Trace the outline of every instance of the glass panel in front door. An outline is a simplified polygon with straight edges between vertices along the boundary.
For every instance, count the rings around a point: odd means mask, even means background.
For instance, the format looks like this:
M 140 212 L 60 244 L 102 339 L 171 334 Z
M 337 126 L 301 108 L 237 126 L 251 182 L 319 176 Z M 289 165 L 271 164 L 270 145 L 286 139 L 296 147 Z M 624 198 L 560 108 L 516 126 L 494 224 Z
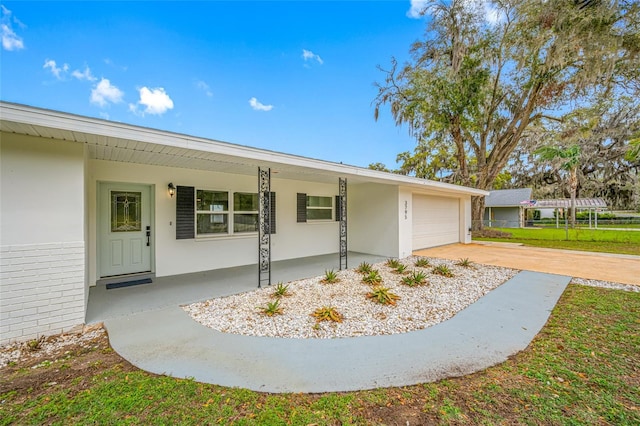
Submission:
M 142 230 L 141 217 L 142 204 L 141 203 L 141 192 L 121 191 L 111 191 L 111 232 L 138 232 Z

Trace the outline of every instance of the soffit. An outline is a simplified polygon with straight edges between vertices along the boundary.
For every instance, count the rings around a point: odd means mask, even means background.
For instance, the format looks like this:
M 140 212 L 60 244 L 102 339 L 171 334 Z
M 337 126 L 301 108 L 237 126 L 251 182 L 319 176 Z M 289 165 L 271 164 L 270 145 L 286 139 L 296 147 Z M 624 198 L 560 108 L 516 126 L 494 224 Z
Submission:
M 336 183 L 338 177 L 346 177 L 350 185 L 364 183 L 379 183 L 453 195 L 486 195 L 485 191 L 357 167 L 297 156 L 164 131 L 30 107 L 22 105 L 0 102 L 0 131 L 87 144 L 89 159 L 203 170 L 256 176 L 257 167 L 271 168 L 273 178 L 299 180 L 326 183 Z

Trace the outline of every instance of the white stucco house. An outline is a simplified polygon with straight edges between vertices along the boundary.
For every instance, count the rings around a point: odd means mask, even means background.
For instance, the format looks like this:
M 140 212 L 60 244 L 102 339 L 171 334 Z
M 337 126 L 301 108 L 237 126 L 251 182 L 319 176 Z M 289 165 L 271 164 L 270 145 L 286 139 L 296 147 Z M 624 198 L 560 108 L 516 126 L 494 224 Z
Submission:
M 112 277 L 167 276 L 259 263 L 275 261 L 347 251 L 402 258 L 417 249 L 471 240 L 471 196 L 487 195 L 484 191 L 157 130 L 0 101 L 0 258 L 0 343 L 58 333 L 84 323 L 90 286 L 102 285 Z M 256 269 L 256 286 L 263 270 L 261 265 Z

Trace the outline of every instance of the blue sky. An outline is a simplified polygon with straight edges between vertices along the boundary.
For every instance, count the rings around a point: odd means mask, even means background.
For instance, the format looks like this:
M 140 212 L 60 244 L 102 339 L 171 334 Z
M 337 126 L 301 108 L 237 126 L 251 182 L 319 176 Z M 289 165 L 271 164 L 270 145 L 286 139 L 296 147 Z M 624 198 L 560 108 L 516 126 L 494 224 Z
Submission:
M 102 2 L 2 1 L 2 46 L 0 61 L 0 96 L 2 100 L 294 154 L 366 167 L 371 162 L 382 162 L 394 168 L 397 153 L 412 149 L 415 143 L 405 127 L 396 127 L 387 108 L 376 123 L 373 117 L 374 82 L 385 79 L 377 64 L 387 68 L 393 55 L 402 63 L 407 60 L 410 45 L 424 34 L 425 20 L 414 16 L 410 0 L 387 1 L 301 1 Z

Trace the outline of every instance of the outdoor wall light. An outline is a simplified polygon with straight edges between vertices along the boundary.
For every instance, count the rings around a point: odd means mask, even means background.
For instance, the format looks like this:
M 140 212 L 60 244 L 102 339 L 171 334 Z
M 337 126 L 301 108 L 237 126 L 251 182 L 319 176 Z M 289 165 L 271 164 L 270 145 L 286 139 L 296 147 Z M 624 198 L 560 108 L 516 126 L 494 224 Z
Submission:
M 173 197 L 175 193 L 176 189 L 176 188 L 173 183 L 169 183 L 168 186 L 168 192 L 171 197 Z

